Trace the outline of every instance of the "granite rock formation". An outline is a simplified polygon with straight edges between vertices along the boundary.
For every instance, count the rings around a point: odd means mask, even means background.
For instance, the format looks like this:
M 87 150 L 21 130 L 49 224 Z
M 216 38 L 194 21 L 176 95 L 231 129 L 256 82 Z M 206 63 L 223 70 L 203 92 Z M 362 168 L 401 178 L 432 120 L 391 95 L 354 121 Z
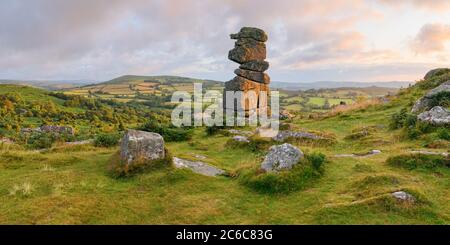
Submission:
M 244 110 L 247 116 L 251 112 L 257 112 L 261 109 L 267 109 L 267 100 L 269 97 L 269 88 L 270 78 L 268 74 L 264 72 L 269 68 L 269 63 L 265 61 L 266 55 L 266 47 L 265 43 L 268 38 L 266 33 L 261 29 L 250 27 L 243 27 L 238 33 L 230 35 L 231 39 L 236 39 L 235 46 L 229 53 L 228 58 L 233 61 L 240 64 L 239 68 L 233 72 L 237 75 L 233 79 L 225 83 L 224 98 L 224 108 L 235 111 Z M 234 92 L 239 91 L 243 92 L 242 97 L 236 98 L 240 103 L 239 109 L 236 104 L 233 108 L 226 108 L 226 91 L 230 91 Z M 250 96 L 252 91 L 256 97 L 254 100 L 246 99 L 246 96 Z M 266 94 L 265 99 L 261 98 L 261 93 Z

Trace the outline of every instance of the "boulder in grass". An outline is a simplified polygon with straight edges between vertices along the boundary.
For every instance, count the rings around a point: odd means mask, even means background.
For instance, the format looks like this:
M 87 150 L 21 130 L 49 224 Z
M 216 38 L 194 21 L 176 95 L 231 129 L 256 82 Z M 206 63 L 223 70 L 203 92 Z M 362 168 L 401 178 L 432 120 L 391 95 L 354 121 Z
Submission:
M 448 81 L 431 90 L 426 94 L 422 97 L 416 101 L 411 111 L 413 113 L 417 113 L 424 110 L 430 109 L 433 103 L 433 99 L 437 96 L 442 93 L 450 93 L 450 81 Z
M 400 201 L 404 201 L 413 203 L 414 202 L 416 201 L 415 197 L 408 193 L 404 191 L 399 191 L 392 193 L 392 196 L 396 199 Z
M 262 164 L 261 163 L 261 168 L 268 172 L 278 171 L 283 170 L 289 170 L 301 160 L 304 156 L 303 152 L 299 149 L 291 144 L 285 143 L 285 144 L 273 146 L 269 149 L 269 153 L 266 156 Z
M 233 140 L 239 142 L 249 143 L 250 142 L 248 138 L 245 136 L 237 135 L 233 137 Z
M 423 112 L 416 117 L 420 121 L 426 122 L 434 125 L 439 126 L 450 125 L 450 110 L 447 109 L 439 106 L 434 106 L 431 110 Z
M 137 161 L 148 161 L 155 160 L 165 158 L 164 140 L 162 136 L 156 133 L 142 131 L 132 130 L 128 130 L 124 136 L 121 144 L 120 155 L 121 159 L 124 164 L 132 164 Z

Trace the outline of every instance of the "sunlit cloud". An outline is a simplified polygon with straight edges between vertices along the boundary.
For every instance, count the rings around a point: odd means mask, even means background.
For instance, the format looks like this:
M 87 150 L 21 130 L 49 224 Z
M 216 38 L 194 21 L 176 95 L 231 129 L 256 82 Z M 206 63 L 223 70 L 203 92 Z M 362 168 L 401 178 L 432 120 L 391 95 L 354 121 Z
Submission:
M 126 1 L 115 0 L 79 1 L 39 0 L 32 1 L 17 0 L 2 0 L 0 6 L 0 78 L 23 79 L 86 79 L 105 80 L 125 74 L 154 75 L 168 74 L 222 80 L 230 80 L 237 65 L 227 59 L 227 54 L 234 44 L 228 34 L 238 31 L 243 26 L 257 26 L 268 32 L 268 59 L 271 64 L 269 73 L 274 81 L 354 80 L 364 81 L 401 79 L 415 80 L 418 72 L 447 64 L 450 18 L 448 1 L 375 1 L 353 0 L 322 1 L 310 0 L 295 1 L 281 0 L 276 1 L 260 0 L 243 1 L 235 0 L 211 1 L 132 0 Z M 394 64 L 398 69 L 386 69 L 387 64 Z

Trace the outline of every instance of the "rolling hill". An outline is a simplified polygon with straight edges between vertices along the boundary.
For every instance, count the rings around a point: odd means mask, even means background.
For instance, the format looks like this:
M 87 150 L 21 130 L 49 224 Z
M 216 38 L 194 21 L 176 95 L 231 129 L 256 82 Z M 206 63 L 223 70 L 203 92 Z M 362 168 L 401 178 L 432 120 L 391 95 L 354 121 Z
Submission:
M 182 90 L 190 92 L 193 91 L 193 83 L 203 83 L 203 88 L 210 89 L 215 89 L 222 90 L 222 83 L 218 81 L 191 78 L 174 76 L 147 76 L 125 75 L 105 82 L 83 86 L 76 88 L 65 90 L 65 94 L 86 95 L 90 94 L 104 98 L 108 98 L 129 99 L 134 98 L 137 94 L 167 95 L 177 90 Z

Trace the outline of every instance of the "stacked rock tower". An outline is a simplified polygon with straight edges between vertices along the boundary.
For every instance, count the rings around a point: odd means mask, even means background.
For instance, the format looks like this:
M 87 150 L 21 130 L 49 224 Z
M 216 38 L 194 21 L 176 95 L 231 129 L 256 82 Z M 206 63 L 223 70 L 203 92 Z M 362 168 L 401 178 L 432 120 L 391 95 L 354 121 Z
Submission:
M 243 27 L 238 33 L 230 35 L 231 39 L 236 39 L 235 46 L 229 53 L 228 58 L 231 60 L 240 64 L 239 68 L 234 71 L 236 75 L 233 79 L 225 83 L 224 100 L 224 106 L 226 106 L 226 91 L 241 91 L 245 93 L 250 91 L 254 91 L 256 95 L 256 100 L 249 101 L 244 98 L 238 98 L 241 102 L 241 108 L 234 107 L 234 110 L 244 110 L 247 116 L 251 112 L 257 112 L 263 109 L 267 109 L 267 99 L 269 95 L 269 89 L 270 77 L 264 72 L 269 68 L 269 64 L 266 60 L 266 47 L 265 43 L 268 38 L 267 34 L 261 29 L 250 27 Z M 261 93 L 265 93 L 265 100 L 261 95 Z

